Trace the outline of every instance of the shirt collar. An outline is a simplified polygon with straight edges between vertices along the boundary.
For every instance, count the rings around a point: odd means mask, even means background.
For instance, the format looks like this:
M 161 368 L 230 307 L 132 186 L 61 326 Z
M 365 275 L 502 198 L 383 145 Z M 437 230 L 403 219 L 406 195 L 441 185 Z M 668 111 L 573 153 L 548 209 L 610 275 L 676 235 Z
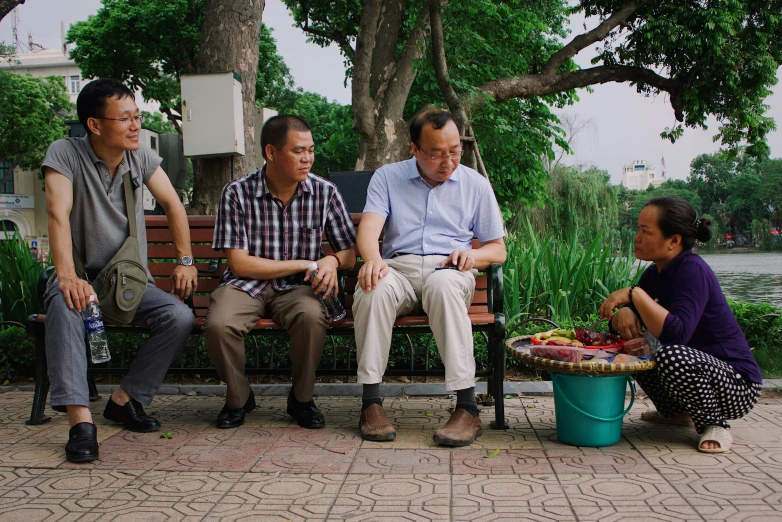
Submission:
M 407 177 L 410 179 L 421 178 L 425 183 L 425 181 L 419 172 L 417 167 L 416 158 L 414 157 L 409 160 L 407 160 L 409 163 L 408 173 Z M 462 169 L 463 167 L 460 163 L 447 181 L 460 181 L 462 178 Z
M 264 196 L 267 194 L 271 195 L 266 182 L 266 164 L 260 170 L 255 172 L 259 177 L 259 183 L 256 192 L 256 197 Z M 313 187 L 310 175 L 307 178 L 304 182 L 298 184 L 296 195 L 300 196 L 304 193 L 313 194 Z
M 89 138 L 89 134 L 85 134 L 82 138 L 78 138 L 81 142 L 82 146 L 86 149 L 91 161 L 95 164 L 100 163 L 105 164 L 105 161 L 99 158 L 94 151 Z M 128 153 L 127 151 L 123 154 L 123 158 L 118 167 L 116 174 L 122 176 L 129 168 Z

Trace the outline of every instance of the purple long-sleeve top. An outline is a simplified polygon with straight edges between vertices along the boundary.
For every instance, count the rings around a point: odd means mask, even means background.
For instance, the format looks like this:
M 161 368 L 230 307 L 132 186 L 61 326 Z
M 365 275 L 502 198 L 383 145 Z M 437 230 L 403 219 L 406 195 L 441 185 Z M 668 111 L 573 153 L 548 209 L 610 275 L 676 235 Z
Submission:
M 762 383 L 760 368 L 751 353 L 748 343 L 725 298 L 715 274 L 701 257 L 691 251 L 685 251 L 672 260 L 659 273 L 655 264 L 648 267 L 639 279 L 639 286 L 669 312 L 664 322 L 662 331 L 658 338 L 662 345 L 683 345 L 703 351 L 729 364 L 748 381 Z M 641 318 L 634 306 L 630 305 L 636 315 Z

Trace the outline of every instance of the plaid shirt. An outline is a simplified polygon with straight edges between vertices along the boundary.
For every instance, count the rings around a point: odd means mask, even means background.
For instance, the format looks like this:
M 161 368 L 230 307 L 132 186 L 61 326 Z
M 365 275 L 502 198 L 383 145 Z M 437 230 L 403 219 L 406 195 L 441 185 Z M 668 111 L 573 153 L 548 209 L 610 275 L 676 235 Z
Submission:
M 264 168 L 226 185 L 223 191 L 215 227 L 212 247 L 216 250 L 231 249 L 248 250 L 250 255 L 273 260 L 294 260 L 303 259 L 316 261 L 324 256 L 322 241 L 324 230 L 330 245 L 337 252 L 353 247 L 356 242 L 356 232 L 342 198 L 334 184 L 310 173 L 306 181 L 300 183 L 295 194 L 286 207 L 270 193 L 266 184 Z M 236 278 L 227 267 L 221 279 L 221 285 L 233 285 L 243 290 L 256 299 L 269 281 Z M 272 288 L 278 292 L 288 290 L 303 283 L 304 272 L 272 280 Z

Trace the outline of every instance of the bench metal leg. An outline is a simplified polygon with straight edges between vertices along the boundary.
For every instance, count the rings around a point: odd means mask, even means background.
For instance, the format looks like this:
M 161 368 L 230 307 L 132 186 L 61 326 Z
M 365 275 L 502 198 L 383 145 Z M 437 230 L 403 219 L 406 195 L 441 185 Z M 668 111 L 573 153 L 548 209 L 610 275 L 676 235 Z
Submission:
M 505 366 L 505 351 L 503 346 L 504 336 L 504 314 L 497 314 L 494 331 L 490 332 L 488 344 L 490 358 L 492 366 L 492 374 L 489 380 L 488 387 L 488 391 L 493 395 L 495 406 L 495 420 L 491 422 L 491 428 L 500 430 L 508 428 L 505 417 L 504 410 L 504 393 L 503 393 Z
M 87 379 L 88 383 L 89 393 L 89 402 L 93 402 L 97 401 L 101 399 L 101 397 L 98 392 L 92 373 L 88 371 Z
M 44 413 L 49 387 L 46 356 L 45 335 L 43 324 L 35 322 L 35 315 L 28 319 L 27 329 L 29 336 L 35 341 L 36 351 L 36 370 L 34 396 L 31 411 L 30 419 L 26 421 L 26 425 L 37 425 L 45 423 L 51 420 L 50 417 L 44 415 Z

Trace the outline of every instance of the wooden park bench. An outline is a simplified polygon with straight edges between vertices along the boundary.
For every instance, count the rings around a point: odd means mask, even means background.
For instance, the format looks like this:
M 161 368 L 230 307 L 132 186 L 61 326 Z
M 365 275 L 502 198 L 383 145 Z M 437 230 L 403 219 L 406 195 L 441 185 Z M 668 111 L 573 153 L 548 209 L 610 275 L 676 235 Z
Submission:
M 495 419 L 491 426 L 497 429 L 505 429 L 503 390 L 505 362 L 504 338 L 505 334 L 505 318 L 503 312 L 503 282 L 501 265 L 494 265 L 476 278 L 476 290 L 469 313 L 474 332 L 480 332 L 485 338 L 488 349 L 488 368 L 476 370 L 476 377 L 488 377 L 488 392 L 493 398 L 495 409 Z M 213 216 L 188 216 L 194 258 L 199 272 L 198 291 L 190 302 L 194 312 L 193 335 L 201 335 L 209 303 L 209 295 L 219 284 L 221 276 L 227 266 L 224 253 L 213 250 L 211 245 L 215 220 Z M 166 216 L 146 216 L 149 267 L 158 287 L 166 291 L 172 291 L 170 276 L 176 265 L 176 253 Z M 35 341 L 37 354 L 37 369 L 32 410 L 27 424 L 39 424 L 50 420 L 43 414 L 49 387 L 45 348 L 44 313 L 30 316 L 27 323 L 28 336 Z M 331 323 L 328 332 L 329 336 L 353 336 L 354 323 L 351 309 L 360 261 L 355 268 L 343 274 L 340 297 L 345 305 L 348 315 L 342 320 Z M 99 399 L 93 376 L 101 374 L 124 374 L 129 370 L 130 360 L 110 346 L 113 360 L 105 365 L 96 366 L 89 362 L 88 377 L 91 400 Z M 186 362 L 169 368 L 168 374 L 217 376 L 215 368 L 198 365 L 196 354 L 197 347 L 191 347 L 178 359 Z M 409 335 L 430 333 L 427 315 L 399 317 L 395 323 L 394 333 Z M 347 347 L 348 365 L 337 368 L 337 349 L 333 353 L 332 368 L 323 367 L 329 361 L 322 361 L 318 375 L 356 375 L 356 369 L 350 362 L 355 353 L 355 341 Z M 249 375 L 281 375 L 290 374 L 291 369 L 275 366 L 273 352 L 267 366 L 261 367 L 257 356 L 255 365 L 248 365 L 245 372 Z M 250 336 L 287 336 L 285 330 L 273 320 L 264 318 L 258 321 Z M 415 369 L 413 355 L 411 354 L 411 369 L 387 369 L 386 376 L 443 376 L 445 371 L 429 368 Z M 107 333 L 147 333 L 144 327 L 106 325 Z M 51 269 L 42 275 L 39 285 L 39 298 L 42 294 Z M 361 214 L 351 214 L 354 223 L 358 225 Z M 330 251 L 328 244 L 323 244 L 326 251 Z M 411 352 L 416 348 L 409 342 Z

